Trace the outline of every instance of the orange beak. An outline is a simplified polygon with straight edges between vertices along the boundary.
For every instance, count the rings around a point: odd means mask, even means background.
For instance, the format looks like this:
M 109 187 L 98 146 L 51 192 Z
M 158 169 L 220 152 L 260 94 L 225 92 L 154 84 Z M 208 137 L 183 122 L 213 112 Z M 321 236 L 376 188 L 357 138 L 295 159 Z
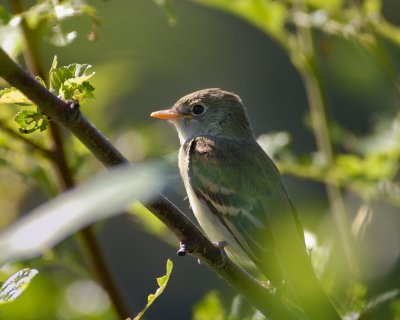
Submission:
M 168 109 L 169 110 L 164 110 L 152 112 L 150 115 L 152 117 L 158 118 L 160 119 L 173 120 L 185 118 L 186 118 L 190 117 L 187 115 L 175 112 Z

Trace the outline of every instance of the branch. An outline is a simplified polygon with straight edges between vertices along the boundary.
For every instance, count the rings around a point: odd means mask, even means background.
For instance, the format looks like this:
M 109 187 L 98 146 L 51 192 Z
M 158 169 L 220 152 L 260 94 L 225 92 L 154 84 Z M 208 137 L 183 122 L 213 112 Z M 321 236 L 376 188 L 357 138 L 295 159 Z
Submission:
M 290 310 L 272 293 L 246 272 L 223 255 L 181 211 L 163 195 L 159 194 L 158 200 L 144 205 L 171 230 L 180 241 L 184 250 L 180 249 L 180 253 L 188 252 L 210 268 L 235 289 L 244 296 L 259 310 L 273 319 L 304 319 L 303 315 L 297 311 Z M 109 167 L 128 162 L 114 146 L 82 115 L 76 102 L 66 102 L 53 95 L 20 67 L 0 48 L 0 75 L 11 85 L 17 88 L 36 104 L 40 107 L 41 111 L 47 115 L 53 121 L 63 126 L 74 134 L 92 153 L 104 166 Z
M 90 261 L 90 266 L 92 271 L 102 286 L 108 293 L 116 312 L 120 318 L 125 318 L 129 313 L 126 305 L 123 300 L 105 260 L 97 241 L 91 226 L 87 226 L 77 234 L 82 239 L 81 244 L 86 247 L 87 256 Z M 64 191 L 71 188 L 75 185 L 74 178 L 68 165 L 62 136 L 59 125 L 55 122 L 51 121 L 49 125 L 49 129 L 51 140 L 51 146 L 50 150 L 51 154 L 49 158 L 57 176 L 56 181 L 60 190 Z M 41 47 L 37 37 L 38 33 L 38 29 L 32 29 L 28 24 L 24 16 L 21 16 L 21 20 L 20 24 L 24 35 L 26 47 L 24 51 L 24 59 L 29 71 L 34 75 L 40 76 L 48 84 L 48 76 L 44 69 L 41 51 Z M 22 14 L 24 10 L 23 0 L 10 0 L 12 7 L 17 14 Z
M 4 122 L 0 120 L 0 129 L 5 132 L 12 137 L 21 141 L 28 146 L 37 151 L 47 158 L 52 158 L 53 156 L 52 152 L 50 150 L 43 146 L 28 138 L 24 135 L 22 135 L 13 130 L 13 129 Z
M 307 58 L 298 60 L 299 63 L 295 64 L 303 80 L 309 105 L 313 131 L 315 137 L 318 150 L 323 156 L 327 165 L 331 166 L 335 164 L 334 151 L 329 130 L 329 123 L 327 113 L 327 106 L 322 86 L 322 81 L 319 74 L 316 61 L 317 57 L 314 46 L 315 46 L 312 31 L 310 28 L 299 27 L 298 38 L 300 50 Z M 356 261 L 356 253 L 354 247 L 354 242 L 350 232 L 349 224 L 345 206 L 340 188 L 334 184 L 325 183 L 328 198 L 333 217 L 336 224 L 347 264 L 350 270 L 355 276 L 359 276 L 359 268 Z

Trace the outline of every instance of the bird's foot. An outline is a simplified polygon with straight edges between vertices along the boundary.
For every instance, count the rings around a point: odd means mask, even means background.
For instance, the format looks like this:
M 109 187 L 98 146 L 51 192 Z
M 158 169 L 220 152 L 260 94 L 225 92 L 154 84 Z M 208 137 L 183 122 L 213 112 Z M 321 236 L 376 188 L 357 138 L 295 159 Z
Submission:
M 227 241 L 219 241 L 217 242 L 213 242 L 213 245 L 220 250 L 221 254 L 225 257 L 227 257 L 227 255 L 224 249 L 228 244 Z
M 193 247 L 193 245 L 189 242 L 180 242 L 180 247 L 178 251 L 177 250 L 177 255 L 180 256 L 185 256 L 186 254 L 187 253 L 192 251 Z

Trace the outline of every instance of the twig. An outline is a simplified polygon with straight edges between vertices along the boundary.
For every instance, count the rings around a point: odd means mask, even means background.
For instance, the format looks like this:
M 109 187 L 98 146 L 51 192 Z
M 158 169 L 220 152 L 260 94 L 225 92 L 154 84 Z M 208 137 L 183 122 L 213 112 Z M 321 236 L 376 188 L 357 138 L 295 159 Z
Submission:
M 3 121 L 0 120 L 0 129 L 15 138 L 21 141 L 35 150 L 36 150 L 41 153 L 47 158 L 51 158 L 53 157 L 53 153 L 48 149 L 32 140 L 23 135 L 21 135 L 16 132 Z
M 312 126 L 317 146 L 325 161 L 326 165 L 333 166 L 335 162 L 334 157 L 334 153 L 329 132 L 328 118 L 326 112 L 327 109 L 322 87 L 322 82 L 316 64 L 316 52 L 315 54 L 312 32 L 309 27 L 299 27 L 298 35 L 298 44 L 300 48 L 300 52 L 304 55 L 303 59 L 298 59 L 296 66 L 302 77 L 304 82 L 307 96 L 309 103 Z M 355 260 L 355 251 L 353 247 L 353 240 L 350 233 L 350 229 L 347 217 L 346 210 L 340 188 L 329 183 L 325 183 L 326 188 L 331 211 L 337 227 L 347 263 L 353 274 L 357 276 L 359 273 L 357 264 Z M 293 53 L 294 57 L 297 54 Z

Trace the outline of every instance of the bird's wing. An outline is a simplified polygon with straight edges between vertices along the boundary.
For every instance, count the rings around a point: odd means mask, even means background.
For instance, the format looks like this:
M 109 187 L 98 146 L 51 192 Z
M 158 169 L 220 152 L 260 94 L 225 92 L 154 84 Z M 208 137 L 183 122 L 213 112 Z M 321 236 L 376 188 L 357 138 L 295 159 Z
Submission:
M 188 169 L 189 183 L 200 200 L 204 201 L 236 239 L 248 255 L 273 282 L 281 277 L 281 264 L 278 251 L 294 246 L 301 249 L 304 244 L 302 226 L 289 200 L 277 169 L 271 160 L 256 143 L 246 144 L 209 137 L 198 137 L 186 144 L 186 151 L 189 156 L 188 163 Z

